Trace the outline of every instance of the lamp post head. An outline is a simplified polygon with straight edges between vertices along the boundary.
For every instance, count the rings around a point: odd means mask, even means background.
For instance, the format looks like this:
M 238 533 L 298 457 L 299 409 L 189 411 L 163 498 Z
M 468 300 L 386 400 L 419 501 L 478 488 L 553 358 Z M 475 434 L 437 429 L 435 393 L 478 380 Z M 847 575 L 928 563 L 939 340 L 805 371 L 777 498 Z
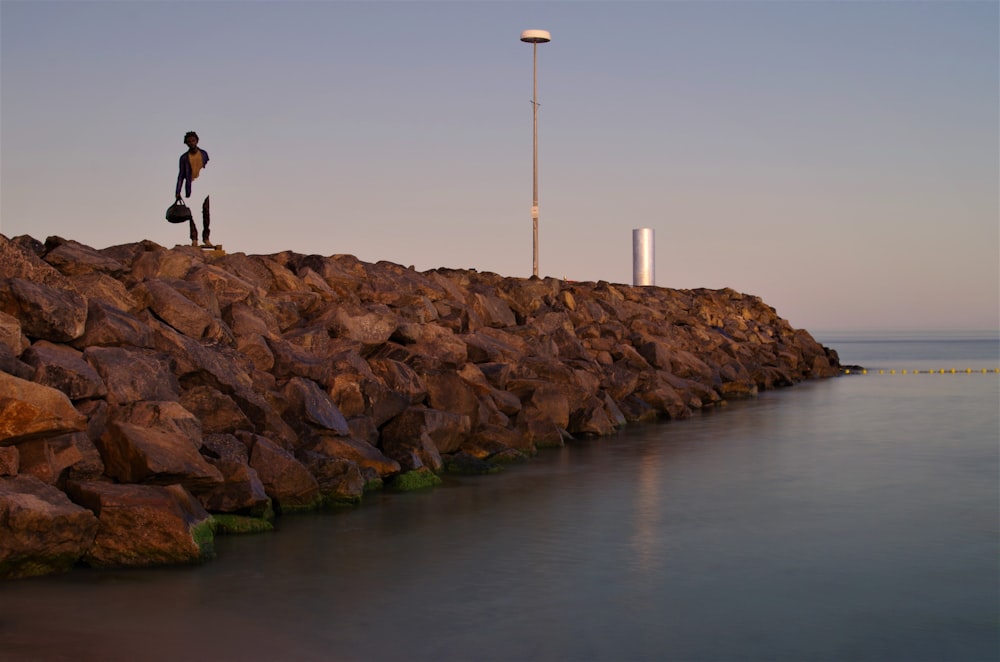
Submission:
M 521 34 L 520 40 L 523 42 L 535 44 L 544 43 L 551 41 L 551 36 L 549 31 L 543 30 L 531 29 L 529 30 L 524 30 Z

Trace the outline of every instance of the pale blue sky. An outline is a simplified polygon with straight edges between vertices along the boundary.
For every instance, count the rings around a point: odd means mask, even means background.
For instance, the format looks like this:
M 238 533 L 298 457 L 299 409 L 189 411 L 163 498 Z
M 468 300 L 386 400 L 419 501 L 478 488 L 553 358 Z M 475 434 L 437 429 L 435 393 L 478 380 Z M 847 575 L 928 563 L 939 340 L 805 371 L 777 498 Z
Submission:
M 212 159 L 213 238 L 230 252 L 352 254 L 366 261 L 388 260 L 423 270 L 445 265 L 523 277 L 531 274 L 531 49 L 518 39 L 523 28 L 547 29 L 553 42 L 539 46 L 540 273 L 577 280 L 632 281 L 632 228 L 656 230 L 656 284 L 671 287 L 728 287 L 760 296 L 795 326 L 811 329 L 997 329 L 1000 270 L 1000 47 L 998 2 L 24 2 L 1 0 L 0 5 L 0 233 L 68 237 L 99 248 L 148 238 L 168 247 L 187 241 L 187 228 L 166 224 L 184 132 L 196 129 Z

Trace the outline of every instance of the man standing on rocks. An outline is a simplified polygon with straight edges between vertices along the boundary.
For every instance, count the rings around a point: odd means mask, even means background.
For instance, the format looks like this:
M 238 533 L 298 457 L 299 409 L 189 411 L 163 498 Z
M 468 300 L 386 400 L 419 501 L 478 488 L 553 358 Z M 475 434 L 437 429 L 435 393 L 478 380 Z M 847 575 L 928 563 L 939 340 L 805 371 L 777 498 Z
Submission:
M 198 147 L 199 138 L 196 132 L 190 131 L 184 135 L 184 143 L 188 146 L 188 150 L 181 155 L 179 161 L 179 170 L 175 192 L 175 199 L 181 201 L 182 184 L 187 198 L 191 198 L 192 182 L 201 175 L 202 179 L 198 188 L 206 193 L 201 207 L 203 224 L 202 235 L 203 246 L 212 247 L 210 240 L 210 199 L 208 189 L 204 184 L 204 176 L 201 171 L 206 167 L 210 157 L 206 151 Z M 190 238 L 193 246 L 198 247 L 198 235 L 197 226 L 193 218 L 189 222 Z

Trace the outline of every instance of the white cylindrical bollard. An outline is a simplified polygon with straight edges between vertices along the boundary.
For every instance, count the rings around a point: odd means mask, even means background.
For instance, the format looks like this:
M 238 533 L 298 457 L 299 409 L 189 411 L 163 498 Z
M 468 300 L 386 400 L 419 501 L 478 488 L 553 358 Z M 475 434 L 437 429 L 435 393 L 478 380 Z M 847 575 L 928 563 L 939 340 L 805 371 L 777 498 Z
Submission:
M 655 286 L 655 257 L 654 252 L 655 234 L 652 228 L 633 229 L 633 286 Z

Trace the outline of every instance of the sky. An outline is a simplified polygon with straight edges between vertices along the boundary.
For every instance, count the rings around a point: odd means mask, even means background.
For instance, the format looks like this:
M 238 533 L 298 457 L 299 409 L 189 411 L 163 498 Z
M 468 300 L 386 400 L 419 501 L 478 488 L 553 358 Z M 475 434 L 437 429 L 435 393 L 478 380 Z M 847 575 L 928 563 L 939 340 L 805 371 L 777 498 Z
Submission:
M 753 1 L 626 2 L 48 1 L 0 0 L 0 234 L 67 238 L 98 248 L 148 239 L 167 247 L 188 243 L 187 227 L 167 223 L 185 131 L 196 130 L 211 161 L 193 191 L 211 185 L 213 240 L 228 252 L 350 254 L 370 263 L 384 260 L 417 268 L 469 268 L 522 278 L 532 274 L 532 46 L 519 40 L 522 29 L 550 30 L 552 41 L 537 47 L 540 276 L 631 284 L 633 229 L 655 231 L 655 285 L 678 288 L 728 288 L 759 296 L 795 327 L 816 330 L 1000 329 L 1000 2 L 757 2 Z

